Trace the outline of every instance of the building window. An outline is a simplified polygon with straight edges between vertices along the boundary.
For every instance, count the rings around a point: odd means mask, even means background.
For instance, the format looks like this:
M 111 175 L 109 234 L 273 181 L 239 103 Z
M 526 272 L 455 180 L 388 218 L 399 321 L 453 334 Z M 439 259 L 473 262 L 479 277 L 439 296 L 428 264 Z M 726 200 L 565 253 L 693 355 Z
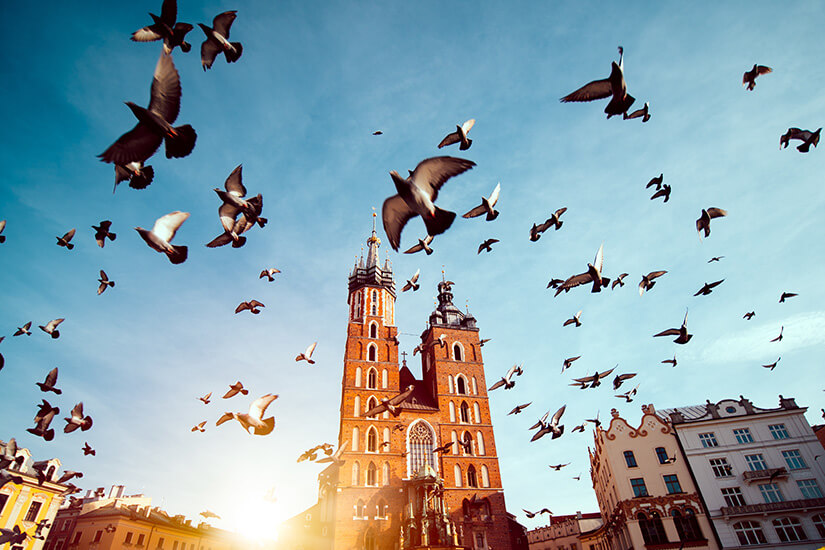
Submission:
M 643 478 L 634 478 L 630 480 L 633 491 L 635 497 L 644 497 L 649 496 L 645 483 Z
M 374 463 L 370 462 L 367 469 L 366 476 L 366 486 L 377 486 L 377 469 Z
M 371 315 L 375 316 L 377 313 L 378 301 L 378 297 L 377 292 L 373 289 L 372 294 Z
M 668 541 L 660 516 L 657 512 L 652 512 L 650 519 L 643 513 L 639 513 L 637 516 L 644 540 L 645 544 L 650 545 L 667 543 Z
M 387 503 L 382 499 L 377 503 L 376 514 L 377 519 L 387 519 L 389 511 Z
M 465 380 L 463 376 L 460 375 L 456 377 L 456 389 L 457 393 L 462 395 L 466 395 L 467 389 Z
M 354 383 L 356 387 L 360 387 L 361 385 L 361 376 L 362 372 L 361 367 L 357 367 L 355 371 L 355 379 Z M 359 349 L 359 353 L 360 355 L 360 351 Z
M 160 537 L 158 541 L 157 548 L 162 550 L 165 539 L 162 537 Z
M 448 404 L 449 414 L 449 418 L 450 422 L 454 422 L 456 421 L 455 410 L 455 406 L 454 404 L 451 400 Z
M 136 546 L 142 546 L 144 542 L 145 535 L 143 534 L 139 534 L 137 541 Z M 77 541 L 78 540 L 74 541 L 77 542 Z
M 3 510 L 5 506 L 5 505 L 9 498 L 10 497 L 6 494 L 0 494 L 0 513 L 1 515 Z
M 133 533 L 128 531 L 124 540 L 124 545 L 128 545 L 131 544 L 133 536 Z
M 378 336 L 378 328 L 377 323 L 373 322 L 370 324 L 370 328 L 369 337 L 372 339 L 376 339 Z
M 477 488 L 478 486 L 477 476 L 475 467 L 472 465 L 470 465 L 467 470 L 467 478 L 468 486 L 471 487 Z
M 776 519 L 772 522 L 775 530 L 781 542 L 785 543 L 801 541 L 807 540 L 807 537 L 798 519 L 789 517 L 784 517 Z
M 771 503 L 782 502 L 785 500 L 779 488 L 778 484 L 772 483 L 762 484 L 758 486 L 761 494 L 765 503 Z
M 362 518 L 366 517 L 366 508 L 363 500 L 359 499 L 356 503 L 354 513 L 354 518 Z
M 741 491 L 740 487 L 721 488 L 721 492 L 725 501 L 727 505 L 731 507 L 738 506 L 745 506 L 746 504 Z
M 457 341 L 453 346 L 453 350 L 454 360 L 457 361 L 463 361 L 463 355 L 461 346 Z
M 388 462 L 383 463 L 382 474 L 382 485 L 387 486 L 385 485 L 389 485 L 390 477 L 390 466 Z
M 749 545 L 766 544 L 767 541 L 759 523 L 751 521 L 742 521 L 733 524 L 733 528 L 738 538 L 741 545 Z
M 805 479 L 801 480 L 797 480 L 797 484 L 802 494 L 804 499 L 822 498 L 823 495 L 815 479 Z
M 369 344 L 368 347 L 368 361 L 373 362 L 377 361 L 376 360 L 376 346 L 373 344 Z
M 637 467 L 637 464 L 633 451 L 628 450 L 623 452 L 626 463 L 628 468 L 633 468 Z
M 455 486 L 458 487 L 462 487 L 462 472 L 460 466 L 457 464 L 454 465 L 454 470 Z
M 473 456 L 473 439 L 469 432 L 464 432 L 462 439 L 463 439 L 462 450 L 462 455 L 468 455 Z
M 664 447 L 656 447 L 655 451 L 657 458 L 660 464 L 669 464 L 669 457 Z
M 775 440 L 781 440 L 789 438 L 789 434 L 784 424 L 777 424 L 775 425 L 769 425 L 769 430 L 771 434 Z
M 731 466 L 728 463 L 726 458 L 716 458 L 714 459 L 710 459 L 709 462 L 715 477 L 719 478 L 726 477 L 730 477 L 733 475 Z
M 818 514 L 814 516 L 813 515 L 812 520 L 814 525 L 817 530 L 818 534 L 820 538 L 825 538 L 825 514 Z
M 388 387 L 388 373 L 386 369 L 382 369 L 382 388 L 385 389 Z
M 664 478 L 665 483 L 668 494 L 674 494 L 681 493 L 682 491 L 677 475 L 665 475 Z
M 35 522 L 38 514 L 43 504 L 39 502 L 32 502 L 25 517 L 24 521 L 31 522 Z
M 466 402 L 462 402 L 460 406 L 460 422 L 465 423 L 470 423 L 469 407 Z
M 479 402 L 474 402 L 473 406 L 474 416 L 475 423 L 481 423 L 481 419 L 480 410 L 478 403 Z
M 782 451 L 782 455 L 785 460 L 787 465 L 790 470 L 806 469 L 807 466 L 800 453 L 799 450 L 790 450 L 786 451 Z
M 360 482 L 360 467 L 359 463 L 355 460 L 352 467 L 352 486 L 358 486 Z
M 755 471 L 767 470 L 767 465 L 762 454 L 755 454 L 751 455 L 745 455 L 746 462 L 750 471 Z
M 718 445 L 714 432 L 708 433 L 699 433 L 698 436 L 702 446 L 706 448 L 711 447 L 717 447 Z
M 378 444 L 378 439 L 377 430 L 373 427 L 369 427 L 367 434 L 367 452 L 377 452 Z
M 474 550 L 487 550 L 486 541 L 486 537 L 484 532 L 475 532 L 474 537 Z
M 410 469 L 409 476 L 412 477 L 424 466 L 429 466 L 434 468 L 435 461 L 433 456 L 434 440 L 434 435 L 428 424 L 419 420 L 410 428 L 408 439 L 408 446 L 410 457 Z
M 80 540 L 81 540 L 82 532 L 78 530 L 75 534 L 74 538 L 71 543 L 72 544 L 79 544 Z M 141 535 L 138 542 L 139 546 L 141 543 L 142 545 L 143 535 Z
M 481 432 L 477 430 L 476 434 L 477 452 L 479 456 L 484 456 L 486 453 L 483 436 Z
M 359 441 L 360 439 L 360 431 L 357 426 L 353 427 L 352 438 L 352 451 L 358 451 L 360 447 Z
M 477 380 L 475 376 L 473 376 L 472 379 L 472 392 L 474 395 L 478 395 L 477 384 Z
M 174 541 L 173 543 L 172 550 L 177 550 L 179 545 L 178 541 Z M 185 542 L 184 544 L 184 549 L 185 547 Z
M 680 541 L 695 541 L 704 539 L 695 514 L 692 509 L 687 508 L 683 514 L 675 508 L 671 513 Z
M 367 375 L 367 388 L 372 389 L 377 389 L 377 370 L 374 368 L 370 368 Z M 374 348 L 370 348 L 373 350 L 373 356 L 374 354 Z
M 489 471 L 486 465 L 482 465 L 481 468 L 482 483 L 482 487 L 489 488 L 490 486 Z
M 752 443 L 754 441 L 749 429 L 747 428 L 740 429 L 734 429 L 733 432 L 736 439 L 737 443 L 742 444 Z
M 371 410 L 378 405 L 378 403 L 377 399 L 373 396 L 371 396 L 368 400 L 366 406 L 366 410 L 363 412 L 365 413 Z M 377 415 L 372 415 L 367 418 L 375 418 L 376 416 Z M 357 395 L 355 400 L 359 400 Z
M 103 531 L 101 530 L 97 530 L 99 531 L 96 531 L 93 541 L 93 543 L 99 543 L 102 537 L 103 533 Z

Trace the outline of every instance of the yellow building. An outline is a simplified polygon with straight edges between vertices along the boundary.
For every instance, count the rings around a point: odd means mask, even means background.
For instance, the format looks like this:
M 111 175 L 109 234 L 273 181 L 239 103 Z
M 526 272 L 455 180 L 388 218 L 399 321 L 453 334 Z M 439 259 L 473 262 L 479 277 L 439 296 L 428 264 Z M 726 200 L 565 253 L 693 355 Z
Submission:
M 58 472 L 62 463 L 56 458 L 37 463 L 45 478 L 42 484 L 38 484 L 38 471 L 34 467 L 35 463 L 29 450 L 21 447 L 16 454 L 18 458 L 22 457 L 22 462 L 14 462 L 4 471 L 13 476 L 18 476 L 23 482 L 19 484 L 11 481 L 0 487 L 0 528 L 11 530 L 16 526 L 31 536 L 24 543 L 12 546 L 11 550 L 39 550 L 44 547 L 45 535 L 49 532 L 49 527 L 43 527 L 40 531 L 41 538 L 35 538 L 39 521 L 47 525 L 52 523 L 63 500 L 67 485 L 54 483 L 59 477 Z M 0 449 L 6 449 L 6 442 L 0 441 Z

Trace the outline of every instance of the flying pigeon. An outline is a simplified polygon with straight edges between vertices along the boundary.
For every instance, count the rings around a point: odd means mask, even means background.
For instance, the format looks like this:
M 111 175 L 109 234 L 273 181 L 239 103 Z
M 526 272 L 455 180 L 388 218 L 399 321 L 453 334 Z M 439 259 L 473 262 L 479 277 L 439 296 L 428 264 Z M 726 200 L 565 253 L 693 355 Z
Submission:
M 577 379 L 573 379 L 575 383 L 569 385 L 578 386 L 582 389 L 595 388 L 602 384 L 600 380 L 610 375 L 614 371 L 616 367 L 614 367 L 606 371 L 600 372 L 597 371 L 594 375 Z
M 213 518 L 217 519 L 221 519 L 222 518 L 218 515 L 212 512 L 207 509 L 199 514 L 204 517 L 206 519 Z
M 39 327 L 40 329 L 50 335 L 54 339 L 59 338 L 60 334 L 56 327 L 66 319 L 60 318 L 49 321 L 45 326 L 41 325 Z
M 243 384 L 239 381 L 234 384 L 229 386 L 230 388 L 224 395 L 222 398 L 227 399 L 232 397 L 240 393 L 243 395 L 248 395 L 248 390 L 244 389 Z
M 783 336 L 784 326 L 781 326 L 780 332 L 778 336 L 770 341 L 771 342 L 777 342 L 782 340 L 783 338 Z
M 655 279 L 662 276 L 668 272 L 666 271 L 654 271 L 642 276 L 641 282 L 639 284 L 639 295 L 643 296 L 644 292 L 652 289 L 655 284 Z
M 275 280 L 274 277 L 275 274 L 281 273 L 281 271 L 275 268 L 268 268 L 263 270 L 262 270 L 259 276 L 259 279 L 266 277 L 270 283 Z
M 624 281 L 623 283 L 624 278 L 628 276 L 628 273 L 622 273 L 614 279 L 611 285 L 611 290 L 614 290 L 617 285 L 621 287 L 625 286 L 624 285 Z
M 487 251 L 488 253 L 492 251 L 492 245 L 500 241 L 497 239 L 491 238 L 487 239 L 480 244 L 478 248 L 477 254 L 479 254 L 483 251 Z
M 770 369 L 772 372 L 776 367 L 781 358 L 780 356 L 776 361 L 770 364 L 764 365 L 762 365 L 762 367 Z
M 779 300 L 779 303 L 784 303 L 787 298 L 789 298 L 794 297 L 798 295 L 797 293 L 783 292 Z
M 107 275 L 104 270 L 99 270 L 100 278 L 98 279 L 99 285 L 97 292 L 98 295 L 100 295 L 109 287 L 115 287 L 115 282 L 108 279 Z
M 56 237 L 57 241 L 56 245 L 67 248 L 68 250 L 72 250 L 75 245 L 70 242 L 75 234 L 76 230 L 77 229 L 73 228 L 67 232 L 61 237 Z
M 669 199 L 671 194 L 672 188 L 669 184 L 663 184 L 662 189 L 656 191 L 650 198 L 650 201 L 660 197 L 664 197 L 663 203 L 667 203 Z
M 110 229 L 112 222 L 108 220 L 101 221 L 99 226 L 91 226 L 95 231 L 95 239 L 99 247 L 103 248 L 105 243 L 106 238 L 109 238 L 113 242 L 116 238 L 116 234 L 111 232 L 110 233 Z
M 750 320 L 755 316 L 755 312 L 753 311 L 749 312 L 747 312 L 747 313 L 743 315 L 743 319 Z
M 262 436 L 271 433 L 275 425 L 274 417 L 263 419 L 266 409 L 279 396 L 274 394 L 267 394 L 255 400 L 250 406 L 248 413 L 241 413 L 225 412 L 216 423 L 216 427 L 230 420 L 234 419 L 238 421 L 247 433 Z
M 727 216 L 727 211 L 714 207 L 706 209 L 702 209 L 701 215 L 696 221 L 696 225 L 697 231 L 701 234 L 703 231 L 706 238 L 710 235 L 710 221 L 714 218 Z
M 563 282 L 564 284 L 564 280 L 556 278 L 551 278 L 546 287 L 547 289 L 552 288 L 557 289 Z
M 588 270 L 584 273 L 571 276 L 558 287 L 554 296 L 558 296 L 562 291 L 566 291 L 577 286 L 585 284 L 592 283 L 592 287 L 591 292 L 595 293 L 600 292 L 602 288 L 608 286 L 610 279 L 602 277 L 603 261 L 603 243 L 597 252 L 593 263 L 588 265 Z
M 692 338 L 693 334 L 688 334 L 687 327 L 687 311 L 683 321 L 683 322 L 680 328 L 671 328 L 654 335 L 654 337 L 667 336 L 678 336 L 674 340 L 675 343 L 680 344 L 685 344 Z
M 626 120 L 642 117 L 642 122 L 645 123 L 652 117 L 649 113 L 649 102 L 645 102 L 643 108 L 634 111 L 628 115 L 626 111 L 623 115 L 623 119 Z
M 694 295 L 694 297 L 701 295 L 708 295 L 712 293 L 712 289 L 722 283 L 724 279 L 709 283 L 705 283 L 702 288 L 699 289 Z
M 0 490 L 5 485 L 10 482 L 19 485 L 23 485 L 23 478 L 17 475 L 13 475 L 5 471 L 0 470 Z
M 304 352 L 295 357 L 295 361 L 298 362 L 304 359 L 309 364 L 315 364 L 315 362 L 312 358 L 312 355 L 316 347 L 317 343 L 318 342 L 314 342 L 308 346 Z
M 2 451 L 0 454 L 0 470 L 7 468 L 13 463 L 19 466 L 25 461 L 25 456 L 21 455 L 17 455 L 19 449 L 16 442 L 15 438 L 10 438 L 4 447 L 0 447 Z
M 499 388 L 503 386 L 506 389 L 511 389 L 515 386 L 515 381 L 511 379 L 515 376 L 520 376 L 523 372 L 521 365 L 514 365 L 507 371 L 506 375 L 492 385 L 488 390 L 488 392 L 492 391 Z
M 174 264 L 180 264 L 187 260 L 188 252 L 188 247 L 181 245 L 172 245 L 171 242 L 177 231 L 190 215 L 188 212 L 174 211 L 156 220 L 152 230 L 147 230 L 137 226 L 135 229 L 147 244 L 153 249 L 168 256 L 170 262 Z
M 608 118 L 615 115 L 624 115 L 636 99 L 628 94 L 623 72 L 623 49 L 620 45 L 618 49 L 620 56 L 619 64 L 612 62 L 611 73 L 608 78 L 591 82 L 561 99 L 560 102 L 584 102 L 612 97 L 604 111 Z
M 59 484 L 63 484 L 75 478 L 83 478 L 83 473 L 74 471 L 65 471 L 61 476 L 55 483 Z
M 21 531 L 19 526 L 16 525 L 11 529 L 0 528 L 0 546 L 3 546 L 8 543 L 12 547 L 20 544 L 24 544 L 30 536 L 25 532 Z
M 600 411 L 597 411 L 597 416 L 593 419 L 585 419 L 585 423 L 592 423 L 594 424 L 596 428 L 600 427 L 602 424 L 600 420 L 599 419 Z
M 395 416 L 399 415 L 401 411 L 400 404 L 404 402 L 412 393 L 414 389 L 414 385 L 409 385 L 404 391 L 390 398 L 383 397 L 380 403 L 375 406 L 364 413 L 363 417 L 369 417 L 376 416 L 387 410 Z
M 379 130 L 372 132 L 373 137 L 374 136 L 376 136 L 383 135 L 383 131 Z
M 627 403 L 631 403 L 633 401 L 633 397 L 636 395 L 639 385 L 637 384 L 634 388 L 622 394 L 614 395 L 618 398 L 624 398 Z
M 714 256 L 716 257 L 712 257 L 707 263 L 718 262 L 726 256 Z
M 243 301 L 237 306 L 235 310 L 235 314 L 245 310 L 249 310 L 253 314 L 257 314 L 261 313 L 259 308 L 265 307 L 265 305 L 258 301 L 253 299 L 249 301 Z
M 191 428 L 190 432 L 196 432 L 196 431 L 201 433 L 205 432 L 205 430 L 204 426 L 206 425 L 207 421 L 202 421 Z M 230 413 L 225 413 L 228 414 L 232 414 Z
M 201 401 L 206 405 L 207 405 L 211 402 L 210 399 L 212 395 L 212 392 L 208 392 L 205 396 L 197 398 Z
M 576 357 L 571 357 L 564 360 L 563 363 L 561 372 L 563 373 L 566 369 L 571 367 L 573 362 L 580 358 L 582 356 L 574 356 Z
M 243 234 L 254 227 L 256 223 L 247 218 L 245 214 L 241 213 L 234 221 L 231 216 L 222 216 L 221 214 L 230 212 L 235 215 L 234 208 L 222 204 L 219 208 L 219 216 L 224 227 L 224 232 L 205 245 L 210 248 L 220 247 L 231 243 L 233 248 L 239 248 L 245 245 L 247 239 Z M 252 197 L 247 202 L 255 207 L 255 219 L 260 219 L 260 215 L 262 211 L 262 203 L 258 201 L 257 197 Z
M 236 10 L 232 10 L 221 13 L 213 19 L 213 29 L 201 23 L 197 23 L 206 36 L 206 40 L 201 44 L 201 60 L 204 72 L 211 67 L 217 55 L 222 52 L 224 53 L 227 63 L 232 63 L 238 60 L 241 56 L 243 52 L 243 45 L 239 42 L 229 42 L 230 28 L 236 17 Z
M 318 463 L 331 463 L 342 464 L 343 462 L 342 457 L 349 444 L 349 440 L 343 442 L 333 454 L 329 454 L 324 458 L 317 460 Z
M 452 144 L 460 143 L 459 150 L 468 150 L 472 143 L 472 140 L 467 137 L 468 133 L 475 124 L 475 119 L 469 119 L 460 126 L 456 125 L 456 131 L 445 136 L 438 146 L 439 149 Z
M 772 72 L 772 68 L 765 66 L 755 64 L 751 70 L 744 72 L 742 82 L 743 86 L 746 86 L 748 91 L 752 91 L 755 87 L 756 83 L 756 78 L 761 75 L 770 73 Z
M 115 182 L 113 192 L 114 194 L 119 183 L 127 181 L 130 188 L 141 190 L 149 186 L 153 180 L 154 176 L 154 171 L 152 166 L 144 166 L 143 161 L 134 161 L 123 165 L 119 164 L 114 164 L 115 176 Z
M 804 153 L 809 151 L 812 144 L 815 148 L 818 144 L 822 128 L 820 128 L 814 132 L 797 128 L 789 128 L 787 132 L 780 137 L 780 149 L 788 147 L 790 140 L 795 139 L 801 140 L 803 143 L 797 147 L 797 151 Z
M 96 451 L 86 442 L 84 442 L 84 446 L 82 449 L 84 456 L 96 456 Z
M 245 216 L 246 220 L 258 224 L 262 229 L 268 220 L 258 215 L 262 212 L 263 200 L 261 194 L 245 200 L 247 191 L 242 182 L 242 165 L 238 165 L 230 174 L 225 181 L 225 191 L 218 188 L 213 189 L 221 200 L 222 204 L 219 208 L 219 216 L 225 232 L 229 233 L 234 242 L 238 240 L 238 235 L 233 231 L 236 218 L 240 212 Z
M 635 377 L 637 373 L 628 373 L 626 374 L 620 374 L 615 377 L 613 381 L 613 387 L 614 391 L 619 389 L 624 381 L 631 378 Z
M 54 440 L 55 430 L 49 427 L 57 412 L 58 409 L 52 409 L 43 415 L 39 415 L 39 417 L 34 428 L 28 428 L 26 431 L 38 437 L 42 437 L 46 441 Z
M 1 235 L 5 228 L 7 223 L 5 219 L 1 220 L 0 221 L 0 244 L 4 243 L 6 239 L 6 235 Z
M 43 417 L 52 412 L 56 415 L 59 414 L 60 410 L 59 407 L 52 407 L 50 403 L 44 399 L 43 399 L 41 404 L 38 407 L 38 411 L 35 416 L 33 420 L 37 424 Z
M 660 173 L 660 175 L 656 177 L 653 177 L 646 185 L 646 189 L 652 187 L 650 186 L 655 186 L 656 190 L 660 190 L 662 188 L 663 178 L 663 173 Z
M 522 405 L 518 405 L 511 410 L 508 414 L 508 415 L 515 414 L 520 414 L 522 410 L 529 406 L 532 402 L 528 402 L 528 403 Z
M 500 191 L 500 184 L 499 182 L 488 199 L 482 196 L 480 205 L 472 209 L 463 215 L 463 218 L 474 218 L 486 214 L 486 221 L 491 221 L 496 219 L 500 212 L 494 209 L 494 207 L 497 203 Z
M 482 347 L 488 342 L 492 340 L 489 338 L 486 339 L 481 339 L 479 342 L 479 347 Z
M 452 225 L 456 213 L 437 208 L 434 204 L 440 189 L 447 180 L 472 168 L 476 164 L 469 160 L 452 157 L 433 157 L 421 161 L 405 180 L 395 171 L 391 171 L 390 175 L 399 193 L 384 200 L 382 211 L 382 217 L 384 228 L 393 249 L 398 251 L 401 233 L 407 222 L 417 215 L 421 216 L 427 228 L 428 235 L 436 236 L 444 232 Z
M 164 40 L 164 53 L 170 54 L 175 46 L 179 46 L 182 51 L 186 53 L 191 50 L 191 45 L 185 41 L 186 34 L 192 30 L 193 26 L 187 23 L 177 22 L 177 0 L 164 0 L 161 9 L 161 17 L 148 13 L 153 20 L 153 24 L 142 28 L 132 33 L 131 40 L 137 42 L 146 42 Z
M 672 368 L 677 366 L 677 360 L 675 354 L 674 357 L 671 359 L 662 360 L 661 363 L 664 364 L 671 364 Z
M 68 423 L 64 428 L 64 433 L 70 433 L 79 428 L 83 431 L 87 431 L 92 427 L 93 423 L 91 416 L 84 416 L 83 407 L 83 403 L 81 402 L 74 406 L 71 412 L 71 417 L 63 419 Z
M 563 326 L 567 326 L 575 323 L 575 327 L 580 327 L 581 325 L 580 317 L 582 313 L 582 310 L 579 310 L 574 316 L 564 321 Z
M 410 254 L 418 252 L 424 250 L 427 255 L 431 255 L 433 252 L 432 248 L 428 245 L 432 242 L 434 237 L 431 235 L 429 235 L 423 239 L 418 239 L 418 244 L 414 245 L 404 252 L 406 254 Z
M 405 292 L 411 289 L 415 291 L 419 290 L 420 286 L 417 281 L 418 281 L 420 274 L 420 269 L 418 269 L 412 277 L 406 281 L 406 284 L 402 288 L 402 292 Z
M 566 405 L 563 405 L 551 418 L 550 422 L 546 422 L 546 418 L 549 412 L 544 415 L 531 429 L 539 428 L 531 439 L 532 443 L 548 433 L 552 433 L 552 439 L 556 439 L 562 435 L 564 431 L 564 426 L 559 424 L 560 419 L 566 409 Z
M 563 464 L 549 465 L 550 468 L 556 471 L 560 471 L 561 469 L 562 468 L 570 465 L 570 463 L 567 463 Z
M 44 382 L 43 383 L 37 382 L 37 386 L 40 388 L 42 392 L 47 392 L 51 391 L 58 395 L 62 394 L 62 390 L 55 388 L 57 382 L 58 374 L 58 367 L 55 367 L 48 373 Z

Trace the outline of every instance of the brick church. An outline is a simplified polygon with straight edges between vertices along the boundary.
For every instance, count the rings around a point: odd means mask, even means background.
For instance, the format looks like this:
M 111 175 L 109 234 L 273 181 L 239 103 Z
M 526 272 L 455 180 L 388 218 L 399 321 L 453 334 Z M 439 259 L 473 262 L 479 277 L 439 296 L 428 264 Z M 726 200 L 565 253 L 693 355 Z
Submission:
M 399 365 L 398 330 L 395 324 L 396 290 L 389 261 L 379 262 L 380 240 L 372 228 L 366 260 L 362 256 L 349 277 L 347 338 L 343 369 L 338 446 L 345 446 L 339 457 L 319 474 L 318 503 L 285 523 L 279 539 L 284 548 L 330 550 L 397 550 L 430 549 L 527 550 L 525 530 L 506 509 L 488 400 L 477 320 L 453 305 L 452 281 L 438 283 L 438 304 L 429 317 L 428 327 L 421 335 L 422 378 L 417 380 L 404 361 Z M 407 391 L 408 395 L 392 409 L 367 418 L 366 411 Z

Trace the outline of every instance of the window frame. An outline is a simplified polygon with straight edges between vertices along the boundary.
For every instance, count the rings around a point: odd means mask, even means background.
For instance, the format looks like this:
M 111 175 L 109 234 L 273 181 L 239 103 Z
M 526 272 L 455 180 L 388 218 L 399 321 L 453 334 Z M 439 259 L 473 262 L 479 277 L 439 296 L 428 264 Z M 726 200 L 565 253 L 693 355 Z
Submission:
M 798 470 L 809 469 L 799 449 L 782 450 L 781 453 L 789 470 Z
M 748 455 L 744 455 L 745 460 L 748 467 L 749 471 L 763 471 L 768 469 L 767 462 L 766 462 L 762 453 L 756 453 Z
M 760 522 L 748 520 L 744 520 L 732 524 L 732 527 L 739 541 L 741 546 L 750 546 L 754 545 L 767 544 L 767 540 L 765 536 L 764 531 Z
M 625 460 L 626 466 L 628 468 L 637 468 L 638 464 L 635 458 L 635 453 L 631 450 L 623 450 L 623 456 Z
M 681 487 L 677 474 L 669 474 L 662 477 L 664 481 L 667 494 L 679 494 L 684 492 Z
M 744 496 L 739 486 L 735 486 L 733 487 L 729 487 L 721 488 L 721 493 L 726 504 L 729 507 L 745 506 L 747 504 L 744 498 Z
M 732 467 L 727 461 L 726 457 L 709 458 L 709 464 L 713 473 L 715 478 L 726 478 L 734 476 Z
M 643 477 L 638 478 L 633 478 L 629 479 L 632 490 L 635 498 L 639 498 L 651 496 L 648 491 Z
M 759 484 L 758 487 L 763 500 L 766 504 L 784 502 L 785 498 L 778 484 L 776 483 L 766 483 L 764 484 Z
M 808 537 L 799 519 L 789 516 L 785 516 L 774 519 L 771 523 L 777 535 L 782 543 L 787 543 L 807 541 Z
M 707 432 L 703 433 L 698 433 L 698 438 L 703 448 L 709 448 L 718 447 L 719 445 L 714 432 Z
M 768 428 L 774 440 L 779 440 L 790 439 L 790 436 L 784 423 L 769 425 Z

